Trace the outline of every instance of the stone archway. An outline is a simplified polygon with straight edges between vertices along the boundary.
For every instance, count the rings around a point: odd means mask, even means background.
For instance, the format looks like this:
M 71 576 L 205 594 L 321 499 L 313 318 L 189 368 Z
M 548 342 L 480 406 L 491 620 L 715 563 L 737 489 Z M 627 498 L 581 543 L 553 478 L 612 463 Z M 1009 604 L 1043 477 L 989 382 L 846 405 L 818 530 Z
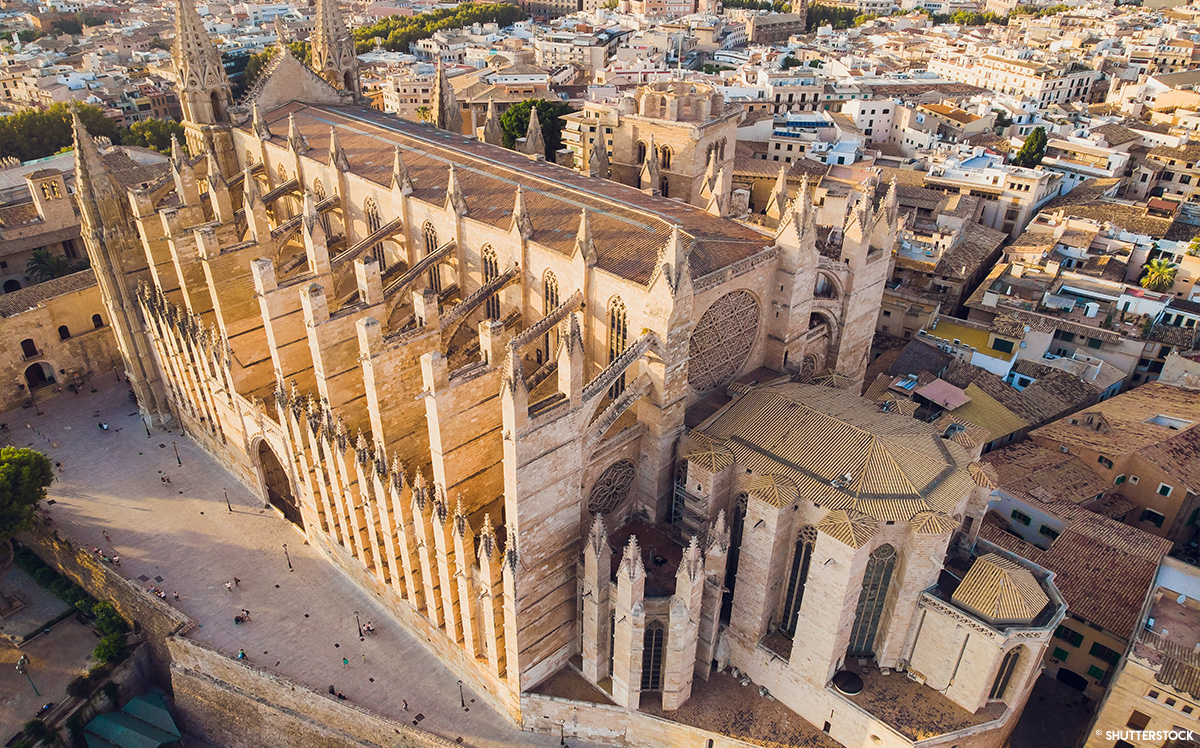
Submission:
M 257 453 L 262 482 L 268 502 L 279 510 L 291 522 L 303 530 L 304 524 L 298 502 L 293 492 L 285 470 L 266 441 L 259 441 Z
M 55 383 L 55 379 L 53 369 L 47 364 L 43 362 L 32 363 L 26 370 L 24 375 L 27 385 L 31 393 L 38 389 Z

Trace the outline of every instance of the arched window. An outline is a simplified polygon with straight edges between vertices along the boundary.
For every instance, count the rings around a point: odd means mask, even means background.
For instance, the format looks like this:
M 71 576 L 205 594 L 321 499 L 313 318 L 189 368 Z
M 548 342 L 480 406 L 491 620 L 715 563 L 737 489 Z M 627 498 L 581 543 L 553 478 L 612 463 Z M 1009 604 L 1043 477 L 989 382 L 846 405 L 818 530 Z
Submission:
M 246 164 L 251 165 L 255 163 L 255 157 L 253 153 L 250 149 L 247 149 L 245 154 L 246 158 Z
M 60 340 L 67 340 L 72 336 L 67 325 L 63 325 L 58 327 L 58 333 L 60 337 Z
M 662 691 L 663 646 L 665 635 L 663 624 L 657 621 L 653 621 L 646 625 L 644 634 L 641 691 Z
M 875 639 L 884 607 L 891 578 L 896 562 L 896 552 L 893 546 L 886 544 L 874 550 L 871 554 L 867 564 L 856 612 L 856 618 L 851 634 L 848 650 L 849 656 L 873 656 Z
M 636 149 L 636 164 L 640 166 L 645 163 L 647 151 L 647 146 L 645 142 L 638 142 Z
M 277 174 L 279 182 L 279 185 L 286 183 L 289 179 L 287 170 L 283 164 L 279 164 L 277 167 Z
M 41 190 L 43 194 L 44 199 L 50 200 L 51 198 L 50 186 L 49 183 L 41 183 Z
M 482 251 L 483 281 L 485 285 L 489 282 L 499 277 L 499 265 L 496 252 L 491 245 L 486 245 Z M 488 319 L 495 320 L 500 319 L 500 300 L 498 292 L 490 295 L 486 301 L 486 314 Z
M 1018 646 L 1005 654 L 989 695 L 989 699 L 1003 699 L 1013 674 L 1020 659 L 1023 647 Z
M 61 198 L 62 196 L 58 183 L 54 182 L 55 183 L 51 183 L 52 198 Z
M 628 328 L 627 311 L 623 302 L 618 296 L 610 302 L 609 313 L 608 339 L 609 365 L 613 362 L 625 351 L 628 341 Z M 625 375 L 623 374 L 614 382 L 609 391 L 610 396 L 614 398 L 621 394 L 625 387 Z
M 672 151 L 669 147 L 665 146 L 659 149 L 659 155 L 660 167 L 665 170 L 670 168 L 671 164 Z
M 558 281 L 552 270 L 545 273 L 543 297 L 543 314 L 547 315 L 561 304 Z M 557 330 L 551 330 L 545 335 L 543 343 L 545 360 L 548 360 L 557 351 Z
M 719 143 L 718 152 L 718 159 L 723 162 L 725 158 L 725 153 L 726 139 L 723 137 Z
M 438 239 L 436 231 L 432 223 L 427 221 L 423 227 L 423 233 L 425 245 L 426 255 L 433 254 L 438 248 Z M 441 281 L 437 266 L 436 265 L 429 270 L 429 283 L 432 290 L 437 294 L 441 294 Z
M 33 339 L 25 339 L 21 341 L 21 346 L 24 358 L 29 359 L 39 355 L 38 349 Z
M 375 202 L 372 198 L 368 198 L 364 204 L 364 213 L 367 225 L 368 236 L 372 235 L 380 229 L 382 224 L 378 209 Z M 383 246 L 382 242 L 376 242 L 371 246 L 370 251 L 375 257 L 381 270 L 384 266 L 383 250 Z
M 92 318 L 92 323 L 95 329 L 103 328 L 104 324 L 103 317 L 99 314 L 93 314 L 91 320 Z
M 781 629 L 787 636 L 794 636 L 810 565 L 812 551 L 816 541 L 817 531 L 813 526 L 805 526 L 797 537 L 789 582 L 785 592 L 783 616 Z
M 665 197 L 669 197 L 669 182 L 668 177 L 664 176 L 660 178 L 660 192 L 661 196 Z

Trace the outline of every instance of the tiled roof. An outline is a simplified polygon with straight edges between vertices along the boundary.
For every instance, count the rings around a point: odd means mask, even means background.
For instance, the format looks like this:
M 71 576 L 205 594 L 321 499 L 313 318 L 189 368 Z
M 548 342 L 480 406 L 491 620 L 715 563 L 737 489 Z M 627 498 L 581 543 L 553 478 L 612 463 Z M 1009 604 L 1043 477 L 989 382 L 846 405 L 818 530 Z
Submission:
M 951 361 L 951 356 L 940 351 L 932 345 L 919 339 L 914 339 L 906 345 L 899 357 L 888 370 L 888 374 L 894 377 L 922 371 L 928 371 L 938 376 Z
M 14 292 L 0 295 L 0 317 L 9 317 L 32 309 L 48 299 L 88 288 L 97 284 L 93 270 L 87 269 L 72 274 L 20 289 Z
M 681 224 L 686 241 L 691 241 L 690 270 L 697 279 L 765 250 L 774 239 L 734 222 L 716 217 L 677 200 L 649 196 L 639 190 L 611 181 L 591 178 L 553 164 L 534 161 L 518 153 L 360 107 L 314 106 L 293 102 L 266 113 L 263 118 L 275 132 L 285 132 L 288 115 L 294 115 L 297 128 L 310 146 L 309 156 L 323 162 L 328 151 L 330 127 L 336 127 L 352 173 L 383 186 L 391 183 L 394 146 L 400 146 L 414 189 L 412 198 L 439 205 L 444 203 L 450 164 L 454 164 L 470 218 L 506 231 L 510 228 L 517 185 L 522 186 L 533 227 L 532 241 L 569 255 L 573 251 L 582 207 L 588 208 L 599 268 L 642 285 L 650 281 L 674 225 Z
M 1028 441 L 1005 446 L 983 456 L 982 460 L 994 469 L 997 480 L 997 487 L 1018 498 L 1042 503 L 1059 502 L 1083 503 L 1094 499 L 1109 487 L 1109 483 L 1076 456 Z
M 878 527 L 877 523 L 873 518 L 852 510 L 831 510 L 815 524 L 815 528 L 831 536 L 844 544 L 854 548 L 860 547 L 874 536 Z
M 959 445 L 942 439 L 936 428 L 903 415 L 882 412 L 877 406 L 855 394 L 828 387 L 788 382 L 757 387 L 731 402 L 692 433 L 728 447 L 740 465 L 757 474 L 751 489 L 773 504 L 790 503 L 798 495 L 826 509 L 858 511 L 880 521 L 909 521 L 920 512 L 935 511 L 953 514 L 973 483 L 965 469 L 971 459 Z
M 716 473 L 732 464 L 734 460 L 733 454 L 726 448 L 720 445 L 712 445 L 701 448 L 685 455 L 685 459 L 702 467 L 711 473 Z
M 978 557 L 952 595 L 955 602 L 991 621 L 1029 623 L 1049 604 L 1049 599 L 1029 570 L 998 554 L 993 553 Z
M 1140 138 L 1139 134 L 1122 125 L 1116 123 L 1112 123 L 1091 128 L 1089 133 L 1102 135 L 1109 146 L 1116 146 Z
M 1059 419 L 1032 432 L 1031 437 L 1036 440 L 1062 444 L 1078 449 L 1097 450 L 1109 455 L 1130 454 L 1173 438 L 1180 432 L 1148 421 L 1159 414 L 1192 422 L 1194 430 L 1200 422 L 1200 391 L 1189 390 L 1157 382 L 1150 382 L 1094 405 L 1068 418 Z M 1092 416 L 1093 425 L 1088 425 L 1088 416 Z M 1098 425 L 1098 417 L 1103 418 L 1103 425 Z
M 1082 509 L 1078 509 L 1049 549 L 1042 549 L 1011 534 L 1004 527 L 1008 522 L 989 513 L 981 527 L 981 537 L 1039 565 L 1055 574 L 1054 581 L 1072 613 L 1121 638 L 1128 639 L 1134 632 L 1146 594 L 1155 579 L 1160 561 L 1173 544 L 1169 541 Z
M 975 383 L 971 382 L 964 389 L 966 395 L 972 400 L 955 410 L 954 415 L 958 418 L 980 427 L 988 433 L 988 442 L 1027 428 L 1028 423 L 1008 409 L 989 394 L 978 387 Z

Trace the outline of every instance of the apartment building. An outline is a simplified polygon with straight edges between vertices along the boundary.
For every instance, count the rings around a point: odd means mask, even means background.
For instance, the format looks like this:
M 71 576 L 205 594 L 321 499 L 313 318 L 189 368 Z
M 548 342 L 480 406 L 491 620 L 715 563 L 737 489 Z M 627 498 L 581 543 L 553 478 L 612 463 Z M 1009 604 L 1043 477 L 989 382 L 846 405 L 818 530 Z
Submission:
M 984 205 L 980 220 L 983 224 L 1003 231 L 1013 237 L 1020 234 L 1039 208 L 1050 199 L 1060 194 L 1062 174 L 1007 165 L 1000 158 L 982 154 L 977 155 L 940 157 L 934 158 L 925 179 L 925 186 L 946 191 L 952 191 L 983 197 Z
M 986 55 L 982 56 L 955 52 L 937 56 L 930 60 L 928 68 L 930 72 L 954 80 L 982 87 L 996 92 L 1029 97 L 1042 107 L 1079 101 L 1088 102 L 1099 72 L 1072 61 L 1039 62 Z

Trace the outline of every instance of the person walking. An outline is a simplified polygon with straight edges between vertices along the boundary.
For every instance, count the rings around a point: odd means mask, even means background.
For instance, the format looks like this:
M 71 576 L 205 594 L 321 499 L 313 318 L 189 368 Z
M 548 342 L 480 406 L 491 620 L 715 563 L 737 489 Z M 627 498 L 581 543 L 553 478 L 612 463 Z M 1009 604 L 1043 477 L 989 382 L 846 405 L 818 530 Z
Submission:
M 365 664 L 366 660 L 366 657 L 364 652 L 362 655 L 361 654 L 363 664 Z
M 240 586 L 240 578 L 239 578 L 235 576 L 233 579 L 233 583 L 235 587 Z
M 174 600 L 178 601 L 180 600 L 180 596 L 178 592 L 179 591 L 173 591 L 173 594 Z
M 247 659 L 244 649 L 239 649 L 237 657 L 239 660 L 243 660 Z
M 349 662 L 348 658 L 344 657 L 343 658 L 342 660 L 344 669 L 348 668 L 349 666 Z
M 231 593 L 232 593 L 232 584 L 229 582 L 225 582 L 224 585 L 227 590 Z
M 105 541 L 111 544 L 111 539 L 108 532 L 105 530 L 103 534 Z

